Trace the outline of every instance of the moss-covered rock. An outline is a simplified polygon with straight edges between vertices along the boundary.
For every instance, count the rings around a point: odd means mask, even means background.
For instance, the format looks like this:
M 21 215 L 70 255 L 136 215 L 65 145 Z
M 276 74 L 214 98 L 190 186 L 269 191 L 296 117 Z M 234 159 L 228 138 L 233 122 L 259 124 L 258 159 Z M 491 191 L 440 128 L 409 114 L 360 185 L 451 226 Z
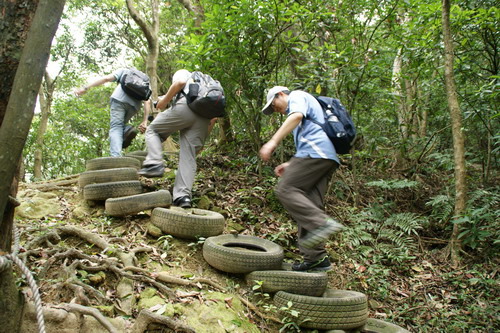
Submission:
M 233 230 L 239 232 L 237 233 L 241 232 L 246 229 L 245 227 L 231 220 L 227 220 L 226 223 L 226 227 L 228 231 L 232 231 Z
M 20 206 L 16 208 L 15 212 L 17 218 L 34 219 L 40 219 L 44 217 L 60 214 L 61 206 L 58 197 L 54 193 L 46 192 L 42 192 L 34 190 L 25 190 L 18 193 L 17 199 L 21 202 Z
M 161 237 L 163 234 L 163 233 L 160 228 L 157 227 L 151 223 L 148 223 L 146 226 L 147 233 L 151 236 L 157 238 Z
M 210 210 L 210 209 L 213 205 L 213 203 L 209 198 L 208 196 L 204 195 L 205 196 L 201 196 L 197 204 L 198 208 L 206 210 Z
M 230 332 L 241 333 L 245 332 L 249 333 L 253 332 L 257 333 L 262 331 L 259 328 L 249 321 L 245 315 L 246 309 L 237 297 L 233 294 L 216 292 L 208 292 L 203 294 L 204 302 L 193 302 L 185 305 L 183 320 L 192 328 L 197 332 L 202 332 L 221 333 Z
M 148 288 L 141 292 L 139 300 L 137 304 L 137 307 L 139 311 L 143 309 L 148 309 L 158 305 L 164 305 L 165 303 L 164 299 L 157 295 L 157 291 L 153 288 Z

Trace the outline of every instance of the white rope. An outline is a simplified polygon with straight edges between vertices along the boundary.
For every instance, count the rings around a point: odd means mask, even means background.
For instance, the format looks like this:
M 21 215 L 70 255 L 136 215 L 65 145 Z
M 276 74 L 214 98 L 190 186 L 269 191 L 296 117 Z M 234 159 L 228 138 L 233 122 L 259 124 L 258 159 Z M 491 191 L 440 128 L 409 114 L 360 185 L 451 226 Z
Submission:
M 32 274 L 28 268 L 17 256 L 19 249 L 19 233 L 17 228 L 14 224 L 13 229 L 13 233 L 15 241 L 14 249 L 12 253 L 4 256 L 0 256 L 0 271 L 7 269 L 10 265 L 10 261 L 6 260 L 9 259 L 17 265 L 18 265 L 21 270 L 25 276 L 32 291 L 36 310 L 36 315 L 39 329 L 39 333 L 45 333 L 45 324 L 43 314 L 43 308 L 40 296 L 38 287 Z
M 43 309 L 38 287 L 30 271 L 18 257 L 13 255 L 9 255 L 5 256 L 10 259 L 19 266 L 21 270 L 24 274 L 32 291 L 35 304 L 36 311 L 36 315 L 39 328 L 39 333 L 45 333 L 45 326 L 43 314 Z

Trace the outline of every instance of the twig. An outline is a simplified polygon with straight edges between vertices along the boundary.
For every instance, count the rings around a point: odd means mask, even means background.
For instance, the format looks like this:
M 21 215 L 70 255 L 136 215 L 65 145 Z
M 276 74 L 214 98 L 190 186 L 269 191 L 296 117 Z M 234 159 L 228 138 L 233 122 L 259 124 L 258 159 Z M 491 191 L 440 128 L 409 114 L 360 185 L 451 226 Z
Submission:
M 238 295 L 236 295 L 241 302 L 248 308 L 258 316 L 263 319 L 275 322 L 276 323 L 282 324 L 282 322 L 277 318 L 270 316 L 268 316 L 260 312 L 255 305 L 244 298 Z

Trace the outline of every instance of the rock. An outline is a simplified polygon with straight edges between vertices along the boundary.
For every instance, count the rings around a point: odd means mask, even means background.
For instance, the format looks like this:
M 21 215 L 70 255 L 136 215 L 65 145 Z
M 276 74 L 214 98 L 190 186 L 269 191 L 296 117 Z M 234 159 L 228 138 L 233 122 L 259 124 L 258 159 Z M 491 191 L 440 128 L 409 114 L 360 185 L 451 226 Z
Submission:
M 198 208 L 206 210 L 211 210 L 209 209 L 213 206 L 213 202 L 208 198 L 209 197 L 205 195 L 201 197 L 200 198 L 197 204 Z
M 147 233 L 151 236 L 157 238 L 161 237 L 163 234 L 163 233 L 160 228 L 157 227 L 151 223 L 149 223 L 146 225 Z
M 150 288 L 145 289 L 140 295 L 140 298 L 137 305 L 138 311 L 142 310 L 143 309 L 149 309 L 159 305 L 165 305 L 165 301 L 160 296 L 156 295 L 157 293 L 156 289 Z
M 17 218 L 34 219 L 39 219 L 60 214 L 61 210 L 61 206 L 58 198 L 56 194 L 42 192 L 35 190 L 25 190 L 18 193 L 17 199 L 21 202 L 20 206 L 16 208 L 15 213 Z

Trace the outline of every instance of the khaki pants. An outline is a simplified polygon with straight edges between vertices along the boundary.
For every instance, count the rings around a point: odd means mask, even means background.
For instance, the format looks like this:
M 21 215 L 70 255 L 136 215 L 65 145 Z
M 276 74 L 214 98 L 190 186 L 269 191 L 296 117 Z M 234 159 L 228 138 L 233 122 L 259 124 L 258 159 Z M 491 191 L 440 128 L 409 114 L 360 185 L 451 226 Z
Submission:
M 322 258 L 327 254 L 323 243 L 312 249 L 304 248 L 301 244 L 301 240 L 306 236 L 308 231 L 313 230 L 325 224 L 329 216 L 325 214 L 324 207 L 324 197 L 326 193 L 329 181 L 334 171 L 337 169 L 338 165 L 335 161 L 326 159 L 300 158 L 294 157 L 290 161 L 276 188 L 276 193 L 280 201 L 298 225 L 298 241 L 299 249 L 303 256 L 305 261 L 311 262 L 316 261 Z
M 210 120 L 199 116 L 192 112 L 185 103 L 177 103 L 172 107 L 160 113 L 148 127 L 145 134 L 148 153 L 143 165 L 156 165 L 163 164 L 163 157 L 162 142 L 166 140 L 173 132 L 180 131 L 180 142 L 179 163 L 173 190 L 173 200 L 185 196 L 191 197 L 191 192 L 194 181 L 197 168 L 196 161 L 196 152 L 202 149 L 203 145 L 208 133 L 208 126 Z

